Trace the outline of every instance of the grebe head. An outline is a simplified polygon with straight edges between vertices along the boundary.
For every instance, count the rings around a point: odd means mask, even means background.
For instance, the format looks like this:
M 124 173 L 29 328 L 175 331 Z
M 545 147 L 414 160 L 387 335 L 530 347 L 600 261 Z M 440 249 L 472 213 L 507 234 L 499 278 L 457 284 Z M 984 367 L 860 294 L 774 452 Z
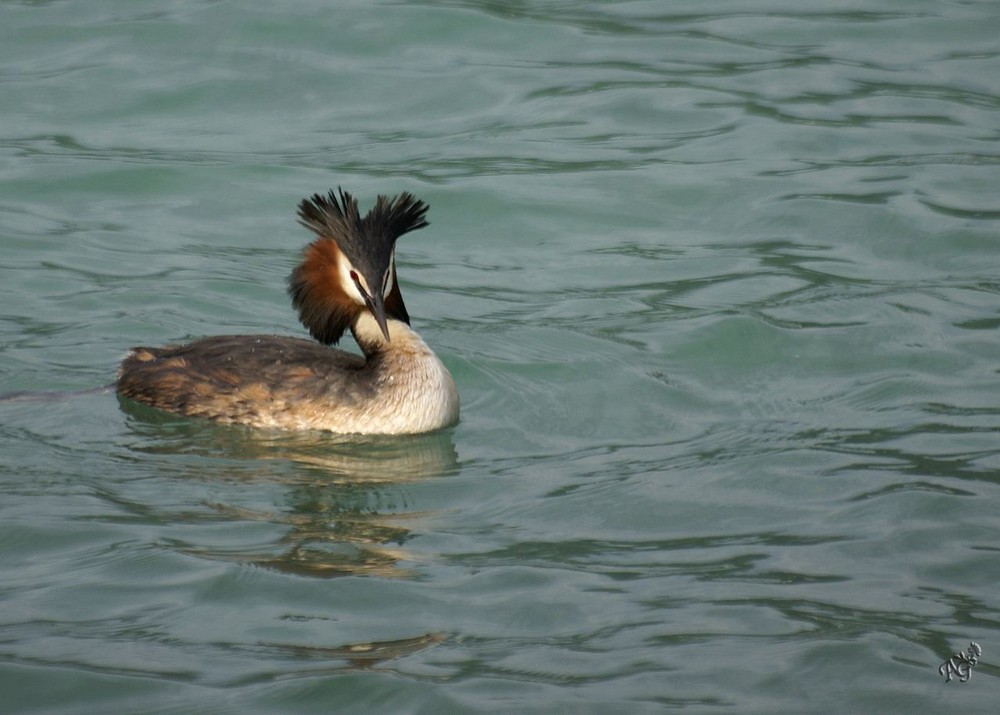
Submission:
M 394 259 L 396 241 L 404 233 L 428 226 L 425 216 L 428 206 L 407 193 L 391 198 L 379 195 L 373 208 L 364 217 L 360 216 L 356 198 L 339 188 L 336 194 L 332 190 L 325 196 L 318 194 L 299 203 L 299 222 L 319 236 L 306 249 L 302 263 L 293 271 L 289 279 L 289 291 L 301 321 L 316 339 L 326 344 L 336 343 L 361 312 L 367 310 L 371 312 L 385 337 L 389 339 L 388 318 L 410 322 L 397 282 Z

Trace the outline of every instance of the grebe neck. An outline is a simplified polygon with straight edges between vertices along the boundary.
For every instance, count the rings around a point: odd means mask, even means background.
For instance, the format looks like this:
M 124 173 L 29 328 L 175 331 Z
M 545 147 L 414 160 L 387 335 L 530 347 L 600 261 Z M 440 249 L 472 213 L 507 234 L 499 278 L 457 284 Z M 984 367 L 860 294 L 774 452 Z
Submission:
M 373 315 L 367 310 L 361 312 L 353 323 L 351 330 L 356 341 L 367 359 L 371 359 L 377 356 L 391 353 L 399 355 L 433 353 L 416 332 L 405 322 L 397 319 L 389 318 L 387 324 L 390 340 L 386 339 Z
M 377 390 L 377 396 L 366 409 L 366 419 L 372 419 L 371 431 L 394 433 L 412 433 L 432 430 L 455 423 L 459 416 L 459 397 L 454 381 L 446 367 L 432 350 L 406 322 L 390 318 L 387 322 L 389 341 L 385 338 L 376 319 L 366 310 L 354 322 L 351 331 L 366 357 L 365 371 Z

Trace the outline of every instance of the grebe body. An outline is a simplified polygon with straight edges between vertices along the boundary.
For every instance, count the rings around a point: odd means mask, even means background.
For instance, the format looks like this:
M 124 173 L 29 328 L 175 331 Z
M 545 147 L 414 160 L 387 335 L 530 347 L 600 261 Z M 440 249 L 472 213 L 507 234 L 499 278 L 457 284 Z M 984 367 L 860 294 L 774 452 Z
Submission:
M 355 200 L 347 192 L 316 195 L 299 205 L 300 222 L 319 236 L 307 247 L 302 261 L 289 277 L 289 291 L 301 321 L 317 341 L 270 335 L 239 335 L 210 337 L 182 345 L 133 348 L 120 365 L 116 386 L 119 394 L 160 409 L 219 422 L 295 430 L 317 429 L 340 433 L 401 434 L 427 432 L 453 424 L 459 417 L 459 400 L 455 383 L 446 367 L 409 324 L 409 318 L 397 283 L 394 261 L 396 240 L 404 233 L 424 227 L 427 205 L 405 193 L 391 200 L 379 195 L 375 207 L 362 219 Z M 331 348 L 349 328 L 364 355 Z

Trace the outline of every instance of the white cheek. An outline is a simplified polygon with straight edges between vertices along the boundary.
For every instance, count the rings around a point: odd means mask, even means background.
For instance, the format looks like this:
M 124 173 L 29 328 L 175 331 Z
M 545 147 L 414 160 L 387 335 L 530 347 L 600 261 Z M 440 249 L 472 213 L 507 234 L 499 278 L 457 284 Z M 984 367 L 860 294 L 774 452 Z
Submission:
M 389 271 L 385 277 L 385 289 L 382 293 L 382 298 L 388 298 L 390 293 L 392 293 L 392 288 L 393 284 L 392 279 L 392 275 L 394 272 L 390 267 Z
M 392 290 L 394 286 L 394 279 L 393 281 L 394 271 L 393 269 L 394 265 L 394 252 L 393 254 L 393 258 L 390 263 L 390 268 L 386 275 L 385 286 L 383 293 L 383 297 L 387 298 L 389 294 Z
M 365 300 L 351 276 L 351 272 L 354 268 L 343 254 L 339 254 L 337 268 L 341 285 L 346 293 L 358 303 L 364 305 Z M 359 272 L 355 271 L 364 289 L 370 291 L 363 276 Z

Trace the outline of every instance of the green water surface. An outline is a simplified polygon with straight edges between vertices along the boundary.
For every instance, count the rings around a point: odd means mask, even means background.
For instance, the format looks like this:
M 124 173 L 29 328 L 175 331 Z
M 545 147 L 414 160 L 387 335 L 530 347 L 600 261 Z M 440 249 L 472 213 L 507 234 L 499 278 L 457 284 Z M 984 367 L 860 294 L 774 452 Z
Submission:
M 0 393 L 29 392 L 0 402 L 0 713 L 330 713 L 989 712 L 1000 692 L 1000 119 L 1000 3 L 925 0 L 636 2 L 442 0 L 423 2 L 0 2 Z M 429 203 L 431 227 L 401 239 L 397 255 L 400 283 L 415 327 L 454 373 L 463 401 L 462 423 L 437 435 L 396 439 L 356 439 L 227 428 L 157 413 L 101 392 L 127 348 L 230 332 L 302 335 L 283 283 L 309 236 L 294 220 L 299 199 L 340 184 L 368 205 L 378 193 L 412 192 Z M 975 640 L 984 652 L 968 683 L 945 682 L 937 666 Z

